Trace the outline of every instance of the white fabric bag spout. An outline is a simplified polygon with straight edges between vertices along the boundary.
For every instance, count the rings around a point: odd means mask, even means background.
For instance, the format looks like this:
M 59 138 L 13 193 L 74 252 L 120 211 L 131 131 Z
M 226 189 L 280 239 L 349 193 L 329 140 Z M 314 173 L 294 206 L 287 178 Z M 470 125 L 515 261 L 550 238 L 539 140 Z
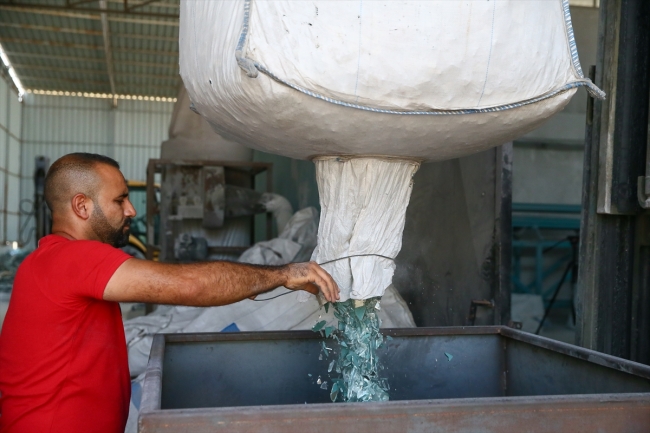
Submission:
M 344 1 L 182 0 L 180 26 L 180 72 L 194 106 L 224 136 L 263 151 L 299 158 L 333 155 L 382 155 L 422 160 L 440 160 L 462 156 L 501 144 L 534 129 L 566 105 L 578 86 L 585 86 L 592 95 L 603 97 L 603 93 L 584 77 L 578 59 L 567 0 L 504 0 Z

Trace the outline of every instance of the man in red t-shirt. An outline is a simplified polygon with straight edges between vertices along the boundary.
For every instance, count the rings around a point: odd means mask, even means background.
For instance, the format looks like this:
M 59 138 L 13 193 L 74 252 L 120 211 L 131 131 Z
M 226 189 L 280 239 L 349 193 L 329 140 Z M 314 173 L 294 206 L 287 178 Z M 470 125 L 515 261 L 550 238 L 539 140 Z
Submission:
M 127 420 L 130 395 L 130 380 L 126 347 L 119 302 L 140 302 L 202 306 L 226 305 L 271 290 L 282 285 L 290 289 L 302 289 L 317 294 L 319 289 L 328 301 L 338 300 L 338 288 L 330 276 L 315 263 L 291 264 L 279 267 L 258 266 L 227 262 L 214 262 L 191 264 L 167 264 L 135 259 L 116 248 L 126 244 L 131 219 L 136 213 L 129 200 L 127 185 L 116 161 L 100 155 L 78 153 L 64 156 L 53 164 L 46 177 L 45 198 L 52 215 L 52 234 L 41 239 L 37 249 L 25 259 L 17 272 L 10 302 L 0 337 L 0 433 L 91 432 L 122 433 Z

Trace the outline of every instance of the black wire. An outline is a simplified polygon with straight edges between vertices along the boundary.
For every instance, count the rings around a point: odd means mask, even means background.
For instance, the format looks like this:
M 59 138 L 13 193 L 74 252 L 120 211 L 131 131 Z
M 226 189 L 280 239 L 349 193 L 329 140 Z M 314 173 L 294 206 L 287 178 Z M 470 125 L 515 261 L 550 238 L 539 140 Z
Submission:
M 379 257 L 393 261 L 395 260 L 392 258 L 378 254 L 358 254 L 356 255 L 352 255 L 339 258 L 320 263 L 317 264 L 321 266 L 331 263 L 350 258 L 357 257 L 374 256 Z M 253 301 L 258 301 L 258 302 L 270 300 L 295 292 L 291 290 L 286 292 L 269 298 L 259 299 L 253 299 Z
M 290 291 L 292 290 L 286 292 L 269 298 L 261 299 L 253 299 L 253 301 L 258 301 L 258 302 L 271 300 L 294 292 L 294 291 Z
M 394 258 L 389 257 L 378 254 L 355 254 L 357 255 L 352 255 L 339 258 L 327 261 L 322 263 L 317 263 L 321 266 L 338 261 L 350 258 L 357 257 L 374 256 L 394 261 Z

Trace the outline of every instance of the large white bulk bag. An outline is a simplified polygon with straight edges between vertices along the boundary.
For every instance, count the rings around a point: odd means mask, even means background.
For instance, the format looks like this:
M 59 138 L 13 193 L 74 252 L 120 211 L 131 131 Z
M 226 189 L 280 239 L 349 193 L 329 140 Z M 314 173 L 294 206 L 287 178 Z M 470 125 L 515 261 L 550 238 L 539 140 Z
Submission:
M 570 21 L 568 0 L 504 0 L 344 1 L 182 0 L 180 19 L 180 72 L 194 106 L 222 135 L 261 150 L 297 158 L 331 155 L 376 155 L 406 157 L 423 160 L 438 160 L 456 157 L 504 143 L 539 126 L 568 102 L 578 86 L 586 86 L 589 92 L 600 97 L 604 94 L 582 75 Z
M 169 139 L 161 143 L 161 159 L 177 160 L 250 161 L 254 158 L 251 149 L 238 143 L 227 140 L 217 134 L 205 119 L 190 110 L 191 102 L 185 88 L 181 86 L 174 107 L 168 131 Z

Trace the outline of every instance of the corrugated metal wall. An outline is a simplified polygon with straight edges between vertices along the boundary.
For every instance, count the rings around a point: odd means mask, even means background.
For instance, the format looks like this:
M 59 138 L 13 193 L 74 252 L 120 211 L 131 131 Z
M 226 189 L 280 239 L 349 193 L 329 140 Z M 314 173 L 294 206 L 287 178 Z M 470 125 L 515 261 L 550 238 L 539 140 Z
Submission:
M 22 179 L 20 190 L 22 199 L 32 200 L 34 192 L 33 180 L 34 164 L 36 156 L 45 156 L 52 162 L 64 155 L 73 152 L 86 152 L 103 154 L 118 160 L 126 179 L 145 181 L 147 161 L 151 158 L 159 158 L 161 142 L 167 138 L 173 103 L 167 102 L 120 100 L 116 109 L 111 108 L 109 99 L 101 99 L 29 94 L 25 96 L 23 115 L 22 159 L 21 157 Z M 32 226 L 33 222 L 28 220 L 27 225 Z M 32 217 L 23 216 L 23 221 Z
M 22 107 L 17 95 L 4 73 L 0 79 L 0 215 L 0 243 L 19 241 L 19 199 L 21 167 L 20 161 L 21 145 L 21 129 Z

